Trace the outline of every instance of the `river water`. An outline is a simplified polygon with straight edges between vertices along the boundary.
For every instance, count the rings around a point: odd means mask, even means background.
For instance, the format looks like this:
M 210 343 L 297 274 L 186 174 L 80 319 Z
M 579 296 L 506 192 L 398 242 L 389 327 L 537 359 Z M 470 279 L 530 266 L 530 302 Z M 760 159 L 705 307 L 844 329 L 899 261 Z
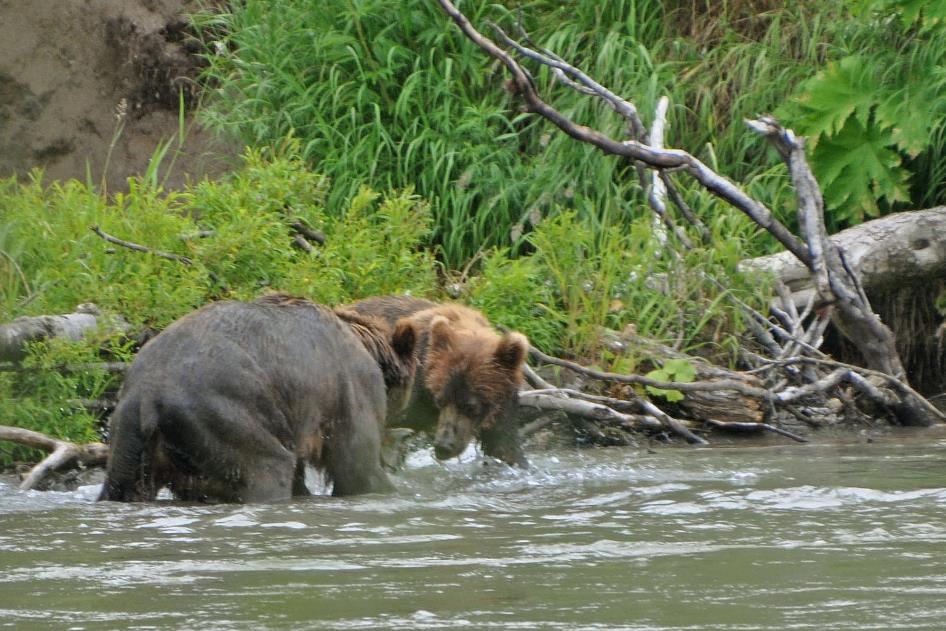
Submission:
M 148 505 L 95 503 L 96 485 L 68 493 L 18 492 L 11 483 L 0 484 L 0 628 L 33 629 L 664 629 L 946 629 L 946 438 L 942 433 L 909 438 L 886 435 L 872 443 L 787 445 L 780 439 L 755 447 L 657 450 L 615 449 L 549 451 L 533 454 L 534 470 L 524 472 L 482 462 L 472 453 L 442 466 L 424 452 L 414 454 L 396 478 L 398 494 L 341 499 L 322 496 L 278 505 L 186 505 L 169 501 Z

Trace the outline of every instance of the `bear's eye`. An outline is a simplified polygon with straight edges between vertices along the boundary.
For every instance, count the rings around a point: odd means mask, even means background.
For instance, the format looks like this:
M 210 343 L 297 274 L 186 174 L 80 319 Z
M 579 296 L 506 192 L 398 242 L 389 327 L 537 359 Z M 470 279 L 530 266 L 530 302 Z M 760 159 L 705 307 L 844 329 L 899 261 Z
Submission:
M 461 411 L 468 417 L 474 419 L 479 419 L 484 415 L 485 411 L 480 401 L 474 398 L 466 399 L 461 406 Z

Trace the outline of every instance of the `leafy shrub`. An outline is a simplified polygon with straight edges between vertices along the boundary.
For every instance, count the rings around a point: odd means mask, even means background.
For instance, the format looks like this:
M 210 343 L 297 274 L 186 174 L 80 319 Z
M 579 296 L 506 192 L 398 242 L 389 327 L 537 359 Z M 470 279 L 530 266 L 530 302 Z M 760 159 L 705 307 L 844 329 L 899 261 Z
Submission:
M 487 255 L 482 274 L 473 281 L 469 300 L 497 322 L 525 333 L 536 347 L 551 353 L 565 353 L 593 361 L 615 357 L 602 347 L 604 329 L 623 331 L 630 325 L 636 333 L 664 341 L 691 352 L 699 352 L 725 362 L 731 360 L 743 325 L 741 312 L 730 296 L 761 309 L 768 292 L 758 279 L 741 277 L 735 270 L 744 248 L 733 238 L 720 248 L 694 250 L 681 259 L 660 248 L 651 219 L 639 220 L 625 233 L 615 229 L 597 232 L 567 210 L 537 225 L 527 238 L 534 249 L 531 254 L 511 261 L 502 250 Z M 721 216 L 719 223 L 711 226 L 714 231 L 738 232 L 741 228 Z
M 802 84 L 794 101 L 781 110 L 801 134 L 809 135 L 812 167 L 821 184 L 833 228 L 841 228 L 913 203 L 937 203 L 946 198 L 946 179 L 940 166 L 946 153 L 943 132 L 946 121 L 946 107 L 941 96 L 946 86 L 946 27 L 942 1 L 860 0 L 849 3 L 858 18 L 840 31 L 828 66 Z
M 0 425 L 22 426 L 58 438 L 81 443 L 100 440 L 100 420 L 83 402 L 101 400 L 117 388 L 117 377 L 102 369 L 90 368 L 72 371 L 60 371 L 63 365 L 93 365 L 101 361 L 100 349 L 104 347 L 116 358 L 129 358 L 128 348 L 116 340 L 91 338 L 80 342 L 58 339 L 32 343 L 20 371 L 0 373 L 0 399 L 6 403 L 0 407 Z M 44 456 L 43 452 L 10 443 L 0 442 L 0 468 L 19 461 L 37 461 Z
M 538 257 L 533 256 L 509 258 L 508 251 L 498 250 L 487 254 L 480 274 L 471 281 L 470 304 L 486 313 L 494 323 L 524 333 L 535 347 L 547 351 L 554 351 L 567 344 L 567 325 L 554 294 L 551 282 L 545 277 Z
M 108 199 L 86 185 L 75 181 L 41 186 L 38 175 L 22 185 L 11 179 L 0 181 L 0 278 L 14 281 L 0 285 L 0 323 L 22 315 L 69 313 L 80 303 L 93 302 L 107 315 L 125 315 L 133 330 L 148 326 L 159 329 L 204 303 L 226 297 L 249 299 L 271 290 L 289 291 L 330 305 L 378 293 L 431 294 L 437 277 L 433 256 L 418 247 L 430 229 L 429 205 L 408 190 L 381 195 L 363 188 L 340 212 L 329 216 L 323 208 L 329 185 L 325 177 L 308 171 L 289 144 L 284 155 L 270 156 L 261 151 L 247 151 L 243 168 L 218 181 L 204 181 L 187 190 L 168 194 L 133 179 L 128 193 Z M 32 345 L 24 370 L 0 373 L 0 422 L 29 428 L 72 440 L 90 440 L 97 432 L 97 419 L 77 402 L 109 394 L 116 384 L 112 376 L 98 369 L 59 371 L 60 366 L 92 364 L 106 359 L 124 361 L 132 356 L 127 342 L 93 336 L 79 342 L 55 340 Z M 290 224 L 299 219 L 324 232 L 327 241 L 308 252 L 292 246 Z M 89 229 L 91 225 L 122 239 L 190 259 L 191 265 L 107 243 Z M 28 451 L 0 450 L 0 464 L 37 455 Z

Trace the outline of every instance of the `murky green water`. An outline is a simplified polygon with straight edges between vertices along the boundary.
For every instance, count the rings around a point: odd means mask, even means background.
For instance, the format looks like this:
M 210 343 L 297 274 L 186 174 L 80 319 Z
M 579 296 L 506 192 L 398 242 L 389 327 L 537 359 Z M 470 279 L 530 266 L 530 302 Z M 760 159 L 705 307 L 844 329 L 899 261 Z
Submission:
M 74 493 L 24 493 L 0 485 L 0 628 L 45 629 L 821 629 L 946 629 L 946 438 L 941 435 L 854 445 L 783 445 L 735 449 L 599 450 L 534 454 L 534 472 L 484 466 L 471 457 L 442 467 L 421 452 L 397 478 L 400 494 L 341 500 L 324 497 L 275 506 L 118 505 L 93 503 L 97 487 L 85 487 Z

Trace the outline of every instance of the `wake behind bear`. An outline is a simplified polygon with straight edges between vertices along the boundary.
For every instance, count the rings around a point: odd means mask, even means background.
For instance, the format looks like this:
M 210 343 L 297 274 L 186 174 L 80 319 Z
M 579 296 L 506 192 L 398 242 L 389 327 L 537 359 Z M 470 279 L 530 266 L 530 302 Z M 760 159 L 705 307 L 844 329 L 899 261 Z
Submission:
M 413 384 L 416 326 L 408 320 L 390 327 L 384 320 L 331 309 L 284 295 L 271 295 L 251 303 L 228 301 L 212 303 L 178 320 L 142 348 L 125 377 L 119 403 L 110 421 L 111 444 L 107 475 L 99 500 L 151 501 L 165 485 L 179 499 L 194 501 L 247 502 L 277 501 L 308 493 L 303 480 L 306 462 L 325 472 L 336 496 L 389 490 L 392 486 L 381 466 L 380 447 L 389 403 L 394 409 L 403 403 Z

